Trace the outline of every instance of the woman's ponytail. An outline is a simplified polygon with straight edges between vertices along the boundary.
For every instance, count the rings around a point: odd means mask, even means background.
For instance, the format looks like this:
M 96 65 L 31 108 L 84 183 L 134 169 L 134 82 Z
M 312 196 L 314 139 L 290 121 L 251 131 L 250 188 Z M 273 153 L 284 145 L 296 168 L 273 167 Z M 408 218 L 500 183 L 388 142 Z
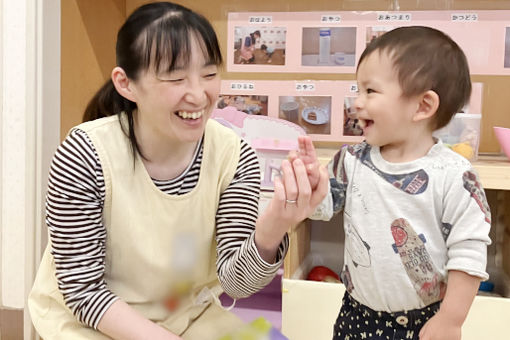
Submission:
M 97 92 L 89 102 L 85 110 L 83 117 L 83 122 L 89 121 L 117 114 L 121 112 L 126 112 L 130 117 L 133 110 L 137 107 L 135 103 L 121 96 L 116 90 L 111 79 L 109 79 Z

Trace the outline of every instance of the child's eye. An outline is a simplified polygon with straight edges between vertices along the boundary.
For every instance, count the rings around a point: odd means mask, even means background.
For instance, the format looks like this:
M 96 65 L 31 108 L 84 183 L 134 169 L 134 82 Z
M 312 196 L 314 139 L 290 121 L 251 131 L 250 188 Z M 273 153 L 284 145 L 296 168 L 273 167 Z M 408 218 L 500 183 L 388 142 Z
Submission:
M 375 91 L 373 89 L 369 88 L 366 90 L 367 94 L 374 93 Z
M 217 73 L 208 73 L 210 74 L 206 74 L 204 77 L 208 79 L 212 79 L 216 77 L 217 75 Z

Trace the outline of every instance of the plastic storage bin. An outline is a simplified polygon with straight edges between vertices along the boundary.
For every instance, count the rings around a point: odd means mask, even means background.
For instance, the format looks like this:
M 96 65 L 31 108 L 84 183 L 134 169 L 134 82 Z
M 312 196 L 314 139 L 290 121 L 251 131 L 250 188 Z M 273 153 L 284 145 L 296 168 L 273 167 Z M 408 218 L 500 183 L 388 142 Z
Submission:
M 461 113 L 457 113 L 452 119 L 448 125 L 434 132 L 434 136 L 439 138 L 448 146 L 461 155 L 470 160 L 476 160 L 477 158 L 480 139 L 480 130 L 481 114 Z

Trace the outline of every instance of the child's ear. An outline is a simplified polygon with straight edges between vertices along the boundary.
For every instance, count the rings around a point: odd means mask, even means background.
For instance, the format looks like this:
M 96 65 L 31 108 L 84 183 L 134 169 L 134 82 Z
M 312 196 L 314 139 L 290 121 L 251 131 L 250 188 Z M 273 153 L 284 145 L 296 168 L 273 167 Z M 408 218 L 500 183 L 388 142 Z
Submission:
M 122 68 L 117 66 L 112 71 L 111 78 L 115 88 L 120 95 L 129 100 L 136 103 L 136 97 L 133 92 L 132 87 L 131 80 L 127 76 L 125 72 Z
M 417 110 L 412 120 L 418 122 L 416 121 L 426 120 L 432 117 L 436 113 L 439 106 L 440 100 L 438 94 L 432 90 L 428 90 L 419 97 L 420 101 L 419 101 Z

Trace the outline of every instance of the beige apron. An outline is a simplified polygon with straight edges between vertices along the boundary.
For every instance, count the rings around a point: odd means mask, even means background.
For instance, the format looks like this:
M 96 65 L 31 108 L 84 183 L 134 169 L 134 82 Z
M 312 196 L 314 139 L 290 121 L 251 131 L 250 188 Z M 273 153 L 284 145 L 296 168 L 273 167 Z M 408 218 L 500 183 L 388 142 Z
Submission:
M 232 180 L 239 160 L 240 145 L 238 137 L 230 130 L 211 120 L 207 123 L 201 172 L 197 186 L 189 193 L 182 195 L 168 195 L 160 191 L 152 181 L 138 156 L 134 168 L 129 142 L 120 127 L 118 116 L 113 116 L 78 125 L 90 137 L 100 158 L 104 175 L 106 193 L 102 219 L 107 232 L 106 249 L 105 278 L 108 288 L 120 298 L 145 316 L 186 339 L 216 339 L 230 330 L 238 328 L 242 323 L 237 317 L 217 306 L 214 302 L 222 291 L 217 280 L 216 267 L 215 217 L 220 195 Z M 78 322 L 70 310 L 66 307 L 56 281 L 54 260 L 47 245 L 28 303 L 34 325 L 43 339 L 108 339 L 99 332 Z M 188 286 L 187 294 L 182 295 L 175 310 L 171 312 L 160 303 L 178 287 Z

